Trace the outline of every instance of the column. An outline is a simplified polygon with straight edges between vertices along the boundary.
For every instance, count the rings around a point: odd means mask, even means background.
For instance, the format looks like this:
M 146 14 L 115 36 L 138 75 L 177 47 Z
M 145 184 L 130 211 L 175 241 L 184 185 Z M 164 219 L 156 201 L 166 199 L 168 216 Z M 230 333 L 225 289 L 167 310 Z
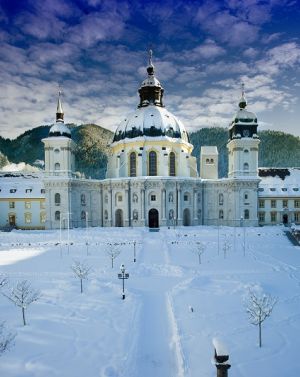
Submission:
M 129 190 L 127 189 L 125 189 L 125 208 L 124 206 L 125 211 L 124 218 L 125 222 L 124 226 L 129 226 L 129 215 L 130 217 L 129 208 Z
M 161 204 L 162 210 L 162 220 L 166 220 L 166 191 L 164 188 L 162 191 L 162 200 Z
M 112 213 L 112 206 L 113 208 L 112 201 L 112 189 L 110 189 L 108 190 L 109 194 L 109 209 L 108 213 L 109 211 L 109 216 L 108 220 L 109 220 L 111 228 L 113 226 Z
M 143 189 L 141 189 L 141 195 L 140 199 L 141 203 L 141 221 L 145 222 L 145 190 Z
M 179 187 L 178 192 L 178 207 L 177 220 L 180 221 L 182 220 L 181 212 L 182 214 L 181 205 L 181 190 Z M 179 223 L 178 225 L 180 225 Z
M 193 207 L 194 211 L 194 219 L 196 223 L 195 222 L 195 226 L 197 224 L 196 220 L 197 222 L 197 196 L 198 194 L 196 190 L 194 192 L 194 200 L 193 205 L 194 209 Z

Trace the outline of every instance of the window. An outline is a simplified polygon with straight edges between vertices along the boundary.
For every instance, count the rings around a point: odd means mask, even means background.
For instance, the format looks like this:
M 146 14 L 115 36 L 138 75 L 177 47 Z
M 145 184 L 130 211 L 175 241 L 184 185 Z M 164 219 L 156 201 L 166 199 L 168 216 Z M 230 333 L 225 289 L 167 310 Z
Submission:
M 168 197 L 169 199 L 169 203 L 172 203 L 174 199 L 173 197 L 173 193 L 171 192 L 170 192 Z
M 276 188 L 270 188 L 270 191 L 275 192 L 276 190 Z
M 244 212 L 244 219 L 247 220 L 250 218 L 250 214 L 248 209 L 245 209 Z
M 32 189 L 26 189 L 25 192 L 27 193 L 31 193 L 32 191 Z
M 104 212 L 104 219 L 107 220 L 108 220 L 108 212 L 106 209 Z
M 300 200 L 294 200 L 294 206 L 295 208 L 299 208 L 300 206 Z
M 41 193 L 44 194 L 45 193 L 45 189 L 41 189 Z
M 245 148 L 244 153 L 249 153 L 249 151 L 250 150 L 246 149 Z
M 40 215 L 40 223 L 45 223 L 46 221 L 46 213 L 45 212 L 41 212 Z
M 223 193 L 220 193 L 219 196 L 219 205 L 223 205 L 224 201 L 224 197 Z
M 86 212 L 85 211 L 81 211 L 81 220 L 86 220 Z
M 26 224 L 30 224 L 32 219 L 32 217 L 31 213 L 25 213 L 25 222 Z
M 122 195 L 118 195 L 117 197 L 117 201 L 120 202 L 122 202 Z
M 86 205 L 86 198 L 85 194 L 81 194 L 81 205 L 84 206 Z
M 288 200 L 283 200 L 282 203 L 283 208 L 288 208 Z
M 248 199 L 248 193 L 245 193 L 244 196 L 244 200 L 247 201 Z
M 201 201 L 201 193 L 198 193 L 197 196 L 197 200 L 199 204 Z
M 10 193 L 15 193 L 17 190 L 18 189 L 10 189 Z
M 185 202 L 189 201 L 189 195 L 188 194 L 184 194 L 184 201 L 187 201 Z
M 56 148 L 55 150 L 54 148 L 54 151 L 57 155 L 60 151 L 60 150 Z
M 15 202 L 9 202 L 9 208 L 11 209 L 15 208 Z
M 259 201 L 259 208 L 265 208 L 265 201 L 261 199 Z
M 169 156 L 169 175 L 172 176 L 176 176 L 175 159 L 175 153 L 173 152 L 171 152 Z
M 169 220 L 173 220 L 174 218 L 174 211 L 172 208 L 169 212 Z
M 210 164 L 214 164 L 214 159 L 211 158 L 210 160 Z
M 55 214 L 55 220 L 58 221 L 60 220 L 60 211 L 56 211 Z
M 259 212 L 259 222 L 265 222 L 265 212 Z
M 295 212 L 294 215 L 294 222 L 298 223 L 300 220 L 300 212 Z
M 244 163 L 243 168 L 246 172 L 247 171 L 249 170 L 249 164 L 248 163 Z
M 135 192 L 133 195 L 133 203 L 138 203 L 138 196 Z
M 44 201 L 40 201 L 40 209 L 45 209 L 45 201 L 43 200 Z
M 59 193 L 56 193 L 55 196 L 55 205 L 58 206 L 61 204 L 61 197 Z
M 275 212 L 271 212 L 271 222 L 276 222 L 277 218 L 277 213 Z
M 293 191 L 299 191 L 299 188 L 293 188 Z
M 287 191 L 287 188 L 282 188 L 281 190 L 285 192 Z
M 271 208 L 276 208 L 276 200 L 271 200 Z
M 60 170 L 60 163 L 55 163 L 54 170 Z
M 134 152 L 130 153 L 130 177 L 136 177 L 136 154 L 137 153 Z
M 156 201 L 156 195 L 151 195 L 150 198 L 151 201 Z
M 104 200 L 107 205 L 108 201 L 108 195 L 106 193 L 105 198 Z
M 149 154 L 149 176 L 156 176 L 157 174 L 157 156 L 156 152 L 152 151 Z
M 223 219 L 224 218 L 224 214 L 223 210 L 219 210 L 219 219 Z
M 31 202 L 27 201 L 25 201 L 25 207 L 26 209 L 30 209 L 31 207 Z

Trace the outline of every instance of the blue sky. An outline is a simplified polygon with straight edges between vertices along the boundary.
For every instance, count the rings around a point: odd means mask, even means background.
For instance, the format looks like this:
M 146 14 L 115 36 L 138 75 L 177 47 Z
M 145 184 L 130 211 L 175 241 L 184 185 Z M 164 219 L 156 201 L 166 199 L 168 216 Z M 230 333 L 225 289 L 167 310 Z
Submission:
M 151 46 L 154 52 L 153 60 L 157 76 L 165 90 L 165 106 L 180 118 L 190 132 L 203 127 L 219 126 L 226 127 L 236 110 L 240 95 L 241 81 L 245 83 L 248 109 L 257 113 L 261 129 L 281 130 L 300 136 L 300 5 L 298 0 L 272 0 L 178 1 L 52 0 L 0 0 L 0 78 L 0 108 L 1 114 L 0 135 L 12 138 L 35 126 L 54 123 L 58 83 L 62 85 L 64 92 L 63 100 L 66 122 L 83 123 L 91 122 L 113 130 L 127 114 L 134 110 L 138 103 L 137 89 L 146 75 L 147 49 Z

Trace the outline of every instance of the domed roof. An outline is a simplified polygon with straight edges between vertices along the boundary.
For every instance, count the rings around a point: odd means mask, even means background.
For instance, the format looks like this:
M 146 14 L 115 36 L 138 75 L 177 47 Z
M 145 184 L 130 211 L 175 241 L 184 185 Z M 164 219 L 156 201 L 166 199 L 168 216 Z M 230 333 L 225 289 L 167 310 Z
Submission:
M 173 114 L 166 110 L 166 108 L 153 105 L 149 105 L 145 107 L 140 107 L 133 113 L 123 120 L 116 130 L 113 140 L 115 142 L 128 138 L 129 139 L 141 137 L 163 137 L 161 136 L 172 138 L 181 139 L 186 142 L 189 142 L 188 135 L 182 122 L 176 118 Z
M 247 110 L 246 109 L 247 105 L 247 101 L 245 97 L 244 86 L 244 84 L 242 84 L 242 95 L 239 101 L 239 109 L 234 116 L 232 120 L 231 124 L 244 124 L 242 123 L 251 124 L 257 124 L 257 118 L 256 114 Z
M 71 132 L 67 126 L 65 126 L 63 122 L 58 122 L 52 126 L 49 131 L 49 137 L 53 137 L 62 136 L 66 137 L 71 138 Z

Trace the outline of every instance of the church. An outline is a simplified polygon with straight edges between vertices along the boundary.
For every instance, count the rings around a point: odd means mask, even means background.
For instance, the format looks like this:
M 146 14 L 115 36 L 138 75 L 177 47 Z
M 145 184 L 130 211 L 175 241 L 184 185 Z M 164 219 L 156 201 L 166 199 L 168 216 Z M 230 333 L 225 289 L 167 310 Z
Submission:
M 150 56 L 145 79 L 138 90 L 139 100 L 136 110 L 122 120 L 116 130 L 110 146 L 110 154 L 107 168 L 106 179 L 100 180 L 78 178 L 75 174 L 76 161 L 74 155 L 75 144 L 72 139 L 70 130 L 64 125 L 64 114 L 60 94 L 57 103 L 56 123 L 51 127 L 48 137 L 42 140 L 45 147 L 45 170 L 43 179 L 45 191 L 46 218 L 45 229 L 65 227 L 97 226 L 106 227 L 128 227 L 143 226 L 151 228 L 158 228 L 162 226 L 218 225 L 239 226 L 258 226 L 258 192 L 260 179 L 258 175 L 258 150 L 260 141 L 257 132 L 258 123 L 256 115 L 248 110 L 243 90 L 238 105 L 238 109 L 228 129 L 229 140 L 227 145 L 229 158 L 228 178 L 218 178 L 218 152 L 215 146 L 203 146 L 199 157 L 200 175 L 197 169 L 197 160 L 192 155 L 193 147 L 183 123 L 165 107 L 163 86 L 155 75 L 155 69 Z

